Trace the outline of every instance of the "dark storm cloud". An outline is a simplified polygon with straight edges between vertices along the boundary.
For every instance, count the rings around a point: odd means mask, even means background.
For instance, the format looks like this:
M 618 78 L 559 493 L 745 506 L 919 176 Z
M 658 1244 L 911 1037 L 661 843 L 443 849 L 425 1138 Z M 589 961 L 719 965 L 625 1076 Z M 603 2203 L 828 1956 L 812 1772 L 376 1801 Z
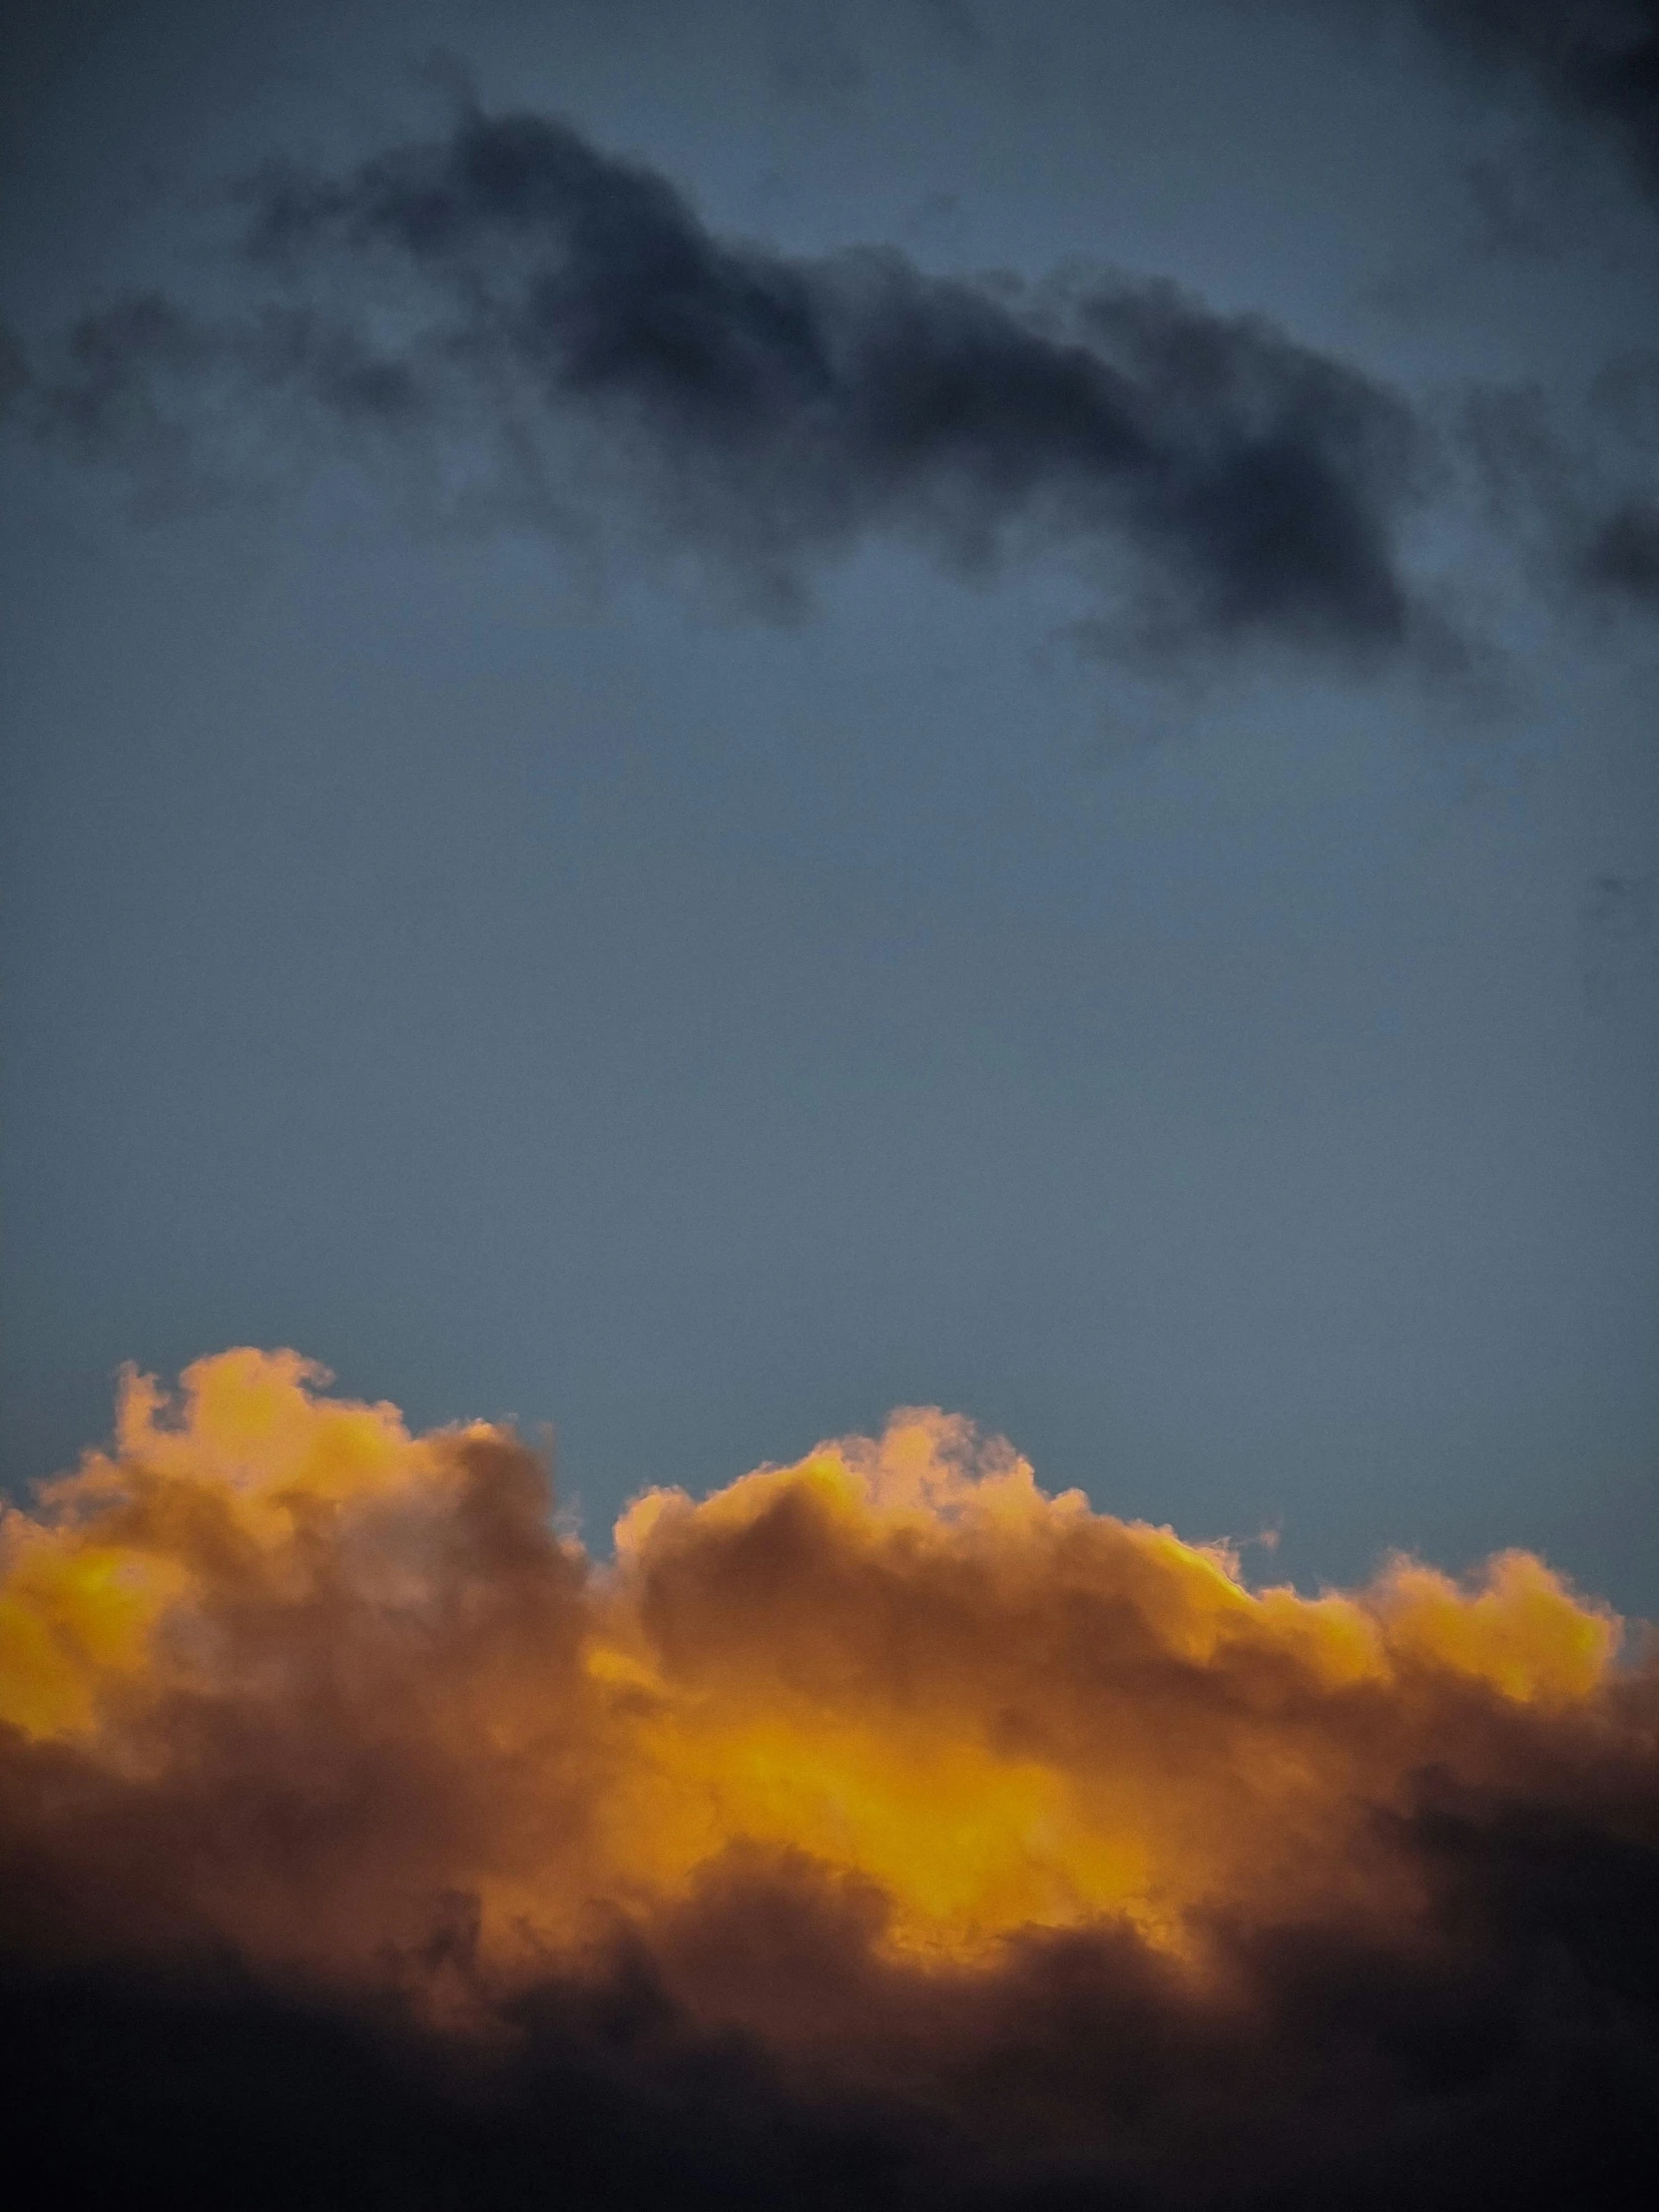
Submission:
M 996 1971 L 969 1978 L 888 1964 L 870 1954 L 868 1920 L 801 1867 L 743 1866 L 646 1944 L 620 1936 L 574 1977 L 552 1972 L 504 2005 L 486 2035 L 436 2031 L 401 2006 L 281 1992 L 223 1959 L 48 1969 L 16 1956 L 0 1970 L 0 2026 L 9 2050 L 8 2172 L 17 2202 L 345 2207 L 488 2211 L 546 2199 L 573 2207 L 940 2207 L 942 2212 L 1088 2207 L 1466 2212 L 1487 2204 L 1544 2212 L 1606 2196 L 1640 2202 L 1659 2177 L 1651 2120 L 1659 2095 L 1659 1862 L 1651 1773 L 1618 1801 L 1576 1811 L 1542 1793 L 1457 1799 L 1428 1781 L 1396 1837 L 1434 1900 L 1407 1937 L 1344 1927 L 1239 1933 L 1221 1944 L 1228 1996 L 1199 1998 L 1128 1934 L 1100 1929 L 1015 1942 Z M 708 2022 L 698 1983 L 823 2014 L 809 2057 Z
M 1601 132 L 1621 150 L 1644 191 L 1659 197 L 1659 0 L 1405 0 L 1409 11 L 1447 50 L 1468 65 L 1509 76 L 1531 88 L 1564 116 Z
M 338 178 L 275 168 L 249 187 L 246 264 L 276 289 L 252 314 L 208 320 L 161 299 L 130 300 L 84 320 L 26 398 L 36 423 L 94 453 L 121 455 L 164 495 L 206 451 L 202 418 L 217 401 L 228 454 L 252 399 L 262 423 L 291 410 L 382 456 L 418 454 L 430 484 L 473 473 L 452 504 L 557 526 L 574 482 L 645 500 L 674 542 L 712 553 L 779 600 L 800 592 L 803 564 L 879 531 L 919 536 L 953 564 L 980 566 L 1022 550 L 1061 546 L 1103 564 L 1142 638 L 1189 644 L 1264 639 L 1365 656 L 1398 653 L 1431 633 L 1401 580 L 1392 534 L 1424 473 L 1425 443 L 1401 400 L 1353 369 L 1299 346 L 1260 317 L 1223 318 L 1168 284 L 1055 284 L 1036 294 L 929 277 L 892 251 L 865 250 L 811 262 L 714 237 L 672 185 L 646 169 L 604 156 L 556 121 L 467 112 L 447 139 L 397 148 Z

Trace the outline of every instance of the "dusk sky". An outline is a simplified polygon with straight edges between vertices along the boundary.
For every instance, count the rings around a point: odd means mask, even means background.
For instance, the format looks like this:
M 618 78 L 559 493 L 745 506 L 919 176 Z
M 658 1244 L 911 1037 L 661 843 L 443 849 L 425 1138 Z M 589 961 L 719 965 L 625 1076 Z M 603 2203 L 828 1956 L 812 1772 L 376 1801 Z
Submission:
M 1651 2147 L 1659 2006 L 1659 8 L 1627 0 L 7 0 L 0 71 L 0 1983 L 18 2199 L 361 2212 L 790 2205 L 830 2212 L 1369 2212 L 1601 2202 Z
M 643 1482 L 707 1484 L 917 1402 L 965 1412 L 1104 1505 L 1207 1535 L 1281 1535 L 1275 1569 L 1311 1586 L 1400 1545 L 1455 1563 L 1526 1542 L 1629 1609 L 1659 1611 L 1659 957 L 1655 951 L 1659 545 L 1640 530 L 1659 432 L 1651 141 L 1552 92 L 1525 39 L 1469 51 L 1446 30 L 1480 9 L 1199 4 L 593 5 L 108 6 L 15 7 L 1 286 L 14 349 L 6 534 L 4 1463 L 17 1490 L 102 1433 L 121 1362 L 165 1375 L 223 1344 L 291 1345 L 424 1422 L 480 1414 L 556 1426 L 562 1489 L 596 1541 Z M 262 313 L 354 317 L 391 358 L 460 297 L 389 244 L 250 259 L 248 181 L 281 165 L 335 181 L 393 148 L 440 150 L 466 104 L 554 121 L 619 175 L 649 174 L 713 249 L 869 287 L 963 286 L 1011 331 L 1098 314 L 1096 346 L 1208 345 L 1238 391 L 1173 397 L 1166 367 L 1128 365 L 1156 438 L 1211 447 L 1285 425 L 1280 515 L 1222 460 L 1179 515 L 1138 515 L 1047 432 L 1007 453 L 973 427 L 904 482 L 867 453 L 800 457 L 633 389 L 549 404 L 531 363 L 457 362 L 406 416 L 342 407 L 247 352 Z M 119 321 L 135 293 L 214 326 L 191 367 Z M 1348 514 L 1308 520 L 1323 436 Z
M 1505 1541 L 1540 1547 L 1628 1607 L 1659 1610 L 1655 584 L 1573 588 L 1513 445 L 1559 440 L 1541 474 L 1586 523 L 1647 487 L 1659 401 L 1651 336 L 1655 216 L 1620 148 L 1447 56 L 1386 9 L 1134 5 L 25 10 L 25 72 L 12 93 L 5 305 L 20 344 L 50 358 L 67 325 L 140 287 L 230 318 L 296 290 L 236 260 L 224 189 L 276 158 L 336 173 L 396 145 L 441 140 L 463 66 L 484 110 L 558 119 L 684 195 L 691 221 L 781 265 L 869 248 L 930 277 L 1131 297 L 1175 286 L 1183 312 L 1305 351 L 1399 413 L 1427 449 L 1386 520 L 1386 557 L 1442 641 L 1172 616 L 1172 636 L 1137 632 L 1151 553 L 1130 534 L 987 503 L 981 546 L 954 543 L 923 494 L 820 527 L 785 474 L 753 493 L 787 511 L 776 557 L 744 511 L 682 524 L 603 421 L 529 487 L 470 416 L 401 447 L 400 431 L 300 419 L 289 395 L 185 378 L 159 402 L 184 428 L 178 447 L 126 424 L 29 453 L 11 444 L 7 560 L 5 1470 L 15 1486 L 65 1463 L 104 1423 L 121 1362 L 169 1374 L 222 1343 L 290 1344 L 418 1416 L 556 1424 L 566 1497 L 602 1532 L 626 1494 L 663 1477 L 704 1485 L 894 1404 L 941 1403 L 1008 1435 L 1101 1503 L 1191 1531 L 1280 1534 L 1289 1573 L 1351 1575 L 1390 1543 L 1460 1562 Z M 1504 449 L 1509 513 L 1482 480 L 1471 417 L 1520 427 Z

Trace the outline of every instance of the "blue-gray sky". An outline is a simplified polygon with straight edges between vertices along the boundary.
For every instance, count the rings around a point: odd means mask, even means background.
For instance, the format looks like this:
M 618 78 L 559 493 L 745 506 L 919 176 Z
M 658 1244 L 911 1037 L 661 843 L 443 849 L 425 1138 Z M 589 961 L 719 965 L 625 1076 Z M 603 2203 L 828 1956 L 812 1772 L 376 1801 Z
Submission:
M 644 1482 L 707 1484 L 919 1401 L 966 1411 L 1106 1507 L 1204 1536 L 1279 1531 L 1276 1572 L 1345 1580 L 1398 1543 L 1453 1565 L 1522 1542 L 1635 1612 L 1659 1613 L 1659 671 L 1654 200 L 1634 128 L 1551 85 L 1531 33 L 1494 56 L 1451 7 L 910 0 L 903 6 L 373 3 L 265 10 L 16 6 L 0 291 L 21 367 L 5 459 L 3 1479 L 18 1490 L 102 1431 L 121 1361 L 164 1373 L 230 1343 L 292 1345 L 421 1422 L 498 1413 L 556 1427 L 562 1482 L 594 1540 Z M 856 247 L 889 257 L 813 310 L 855 351 L 879 267 L 937 318 L 981 297 L 998 343 L 1085 303 L 1180 286 L 1183 335 L 1272 331 L 1268 397 L 1300 467 L 1310 360 L 1413 431 L 1395 483 L 1332 463 L 1402 591 L 1398 622 L 1317 565 L 1257 620 L 1216 613 L 1283 540 L 1194 535 L 1229 423 L 1176 409 L 1165 361 L 1134 392 L 1180 494 L 1104 511 L 1051 422 L 912 489 L 838 416 L 806 461 L 787 405 L 743 456 L 631 385 L 616 412 L 537 421 L 534 483 L 489 411 L 505 357 L 461 352 L 462 398 L 413 444 L 225 355 L 223 334 L 295 297 L 293 274 L 239 260 L 223 186 L 272 162 L 341 184 L 387 148 L 451 146 L 462 74 L 479 116 L 532 115 L 683 193 L 697 238 L 739 243 L 770 283 Z M 70 401 L 76 323 L 157 288 L 221 348 L 206 368 L 156 368 L 186 451 Z M 393 353 L 408 339 L 409 271 L 329 260 L 306 239 L 299 282 Z M 968 543 L 1003 475 L 1029 465 L 1039 492 Z M 471 299 L 478 259 L 414 276 Z M 1148 583 L 1175 609 L 1160 645 L 1143 634 Z

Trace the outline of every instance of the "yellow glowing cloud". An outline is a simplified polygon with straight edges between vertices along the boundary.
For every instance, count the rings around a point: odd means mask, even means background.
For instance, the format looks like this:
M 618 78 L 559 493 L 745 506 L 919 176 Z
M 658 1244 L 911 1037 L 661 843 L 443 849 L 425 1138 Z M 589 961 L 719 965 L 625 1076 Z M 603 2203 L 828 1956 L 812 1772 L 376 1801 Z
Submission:
M 1368 1589 L 1316 1598 L 1246 1588 L 1232 1553 L 1094 1511 L 1080 1491 L 1048 1496 L 1015 1452 L 934 1411 L 898 1413 L 880 1438 L 825 1444 L 796 1466 L 764 1468 L 699 1502 L 673 1487 L 648 1491 L 621 1516 L 614 1566 L 598 1568 L 554 1532 L 542 1468 L 512 1435 L 481 1424 L 412 1437 L 393 1408 L 330 1399 L 322 1373 L 291 1354 L 237 1350 L 188 1370 L 176 1410 L 147 1379 L 125 1379 L 114 1444 L 6 1519 L 0 1561 L 0 1719 L 12 1727 L 16 1815 L 73 1881 L 115 1883 L 107 1838 L 124 1822 L 172 1840 L 173 1861 L 121 1870 L 146 1896 L 142 1922 L 209 1931 L 260 1957 L 359 1979 L 384 1970 L 443 1897 L 476 1899 L 486 1953 L 505 1966 L 577 1942 L 600 1920 L 671 1913 L 737 1855 L 769 1854 L 860 1886 L 892 1957 L 973 1961 L 1022 1930 L 1117 1922 L 1173 1955 L 1192 1956 L 1207 1917 L 1409 1911 L 1414 1890 L 1377 1824 L 1425 1766 L 1479 1782 L 1606 1695 L 1619 1624 L 1525 1553 L 1503 1553 L 1470 1587 L 1398 1560 Z

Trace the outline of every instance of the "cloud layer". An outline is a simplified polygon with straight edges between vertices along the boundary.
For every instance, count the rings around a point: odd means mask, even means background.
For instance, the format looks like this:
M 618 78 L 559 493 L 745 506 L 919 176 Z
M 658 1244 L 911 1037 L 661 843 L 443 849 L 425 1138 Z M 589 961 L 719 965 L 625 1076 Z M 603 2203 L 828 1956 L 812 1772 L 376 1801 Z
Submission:
M 137 467 L 150 493 L 165 496 L 210 452 L 234 467 L 273 425 L 344 438 L 350 451 L 394 463 L 451 508 L 558 528 L 584 503 L 646 514 L 657 536 L 715 558 L 773 601 L 790 602 L 813 561 L 883 532 L 921 540 L 954 564 L 981 566 L 1020 551 L 1059 547 L 1095 565 L 1113 607 L 1142 642 L 1196 647 L 1266 639 L 1320 652 L 1388 657 L 1432 634 L 1396 561 L 1395 524 L 1422 479 L 1425 445 L 1407 406 L 1357 370 L 1299 346 L 1260 317 L 1225 318 L 1164 283 L 1056 283 L 1037 293 L 930 278 L 893 251 L 866 249 L 813 262 L 714 236 L 668 181 L 599 152 L 558 121 L 466 111 L 447 138 L 396 148 L 339 177 L 275 167 L 247 188 L 246 260 L 268 288 L 260 305 L 238 317 L 201 317 L 160 296 L 131 297 L 80 322 L 59 362 L 35 371 L 25 402 L 38 428 Z
M 0 1995 L 31 2026 L 16 2153 L 96 2191 L 143 2185 L 242 2201 L 496 2205 L 553 2189 L 579 2205 L 647 2202 L 1222 2205 L 1562 2203 L 1644 2156 L 1659 2055 L 1659 1696 L 1652 1671 L 1617 1664 L 1618 1623 L 1524 1553 L 1503 1554 L 1467 1585 L 1401 1560 L 1354 1594 L 1252 1593 L 1229 1554 L 1044 1493 L 1016 1455 L 939 1413 L 913 1413 L 698 1501 L 670 1488 L 635 1502 L 604 1568 L 553 1529 L 544 1467 L 509 1433 L 481 1425 L 411 1437 L 392 1409 L 336 1402 L 294 1356 L 237 1352 L 189 1372 L 182 1414 L 130 1380 L 115 1444 L 4 1524 L 0 1620 Z M 99 2124 L 77 2125 L 75 2083 L 97 2064 Z

